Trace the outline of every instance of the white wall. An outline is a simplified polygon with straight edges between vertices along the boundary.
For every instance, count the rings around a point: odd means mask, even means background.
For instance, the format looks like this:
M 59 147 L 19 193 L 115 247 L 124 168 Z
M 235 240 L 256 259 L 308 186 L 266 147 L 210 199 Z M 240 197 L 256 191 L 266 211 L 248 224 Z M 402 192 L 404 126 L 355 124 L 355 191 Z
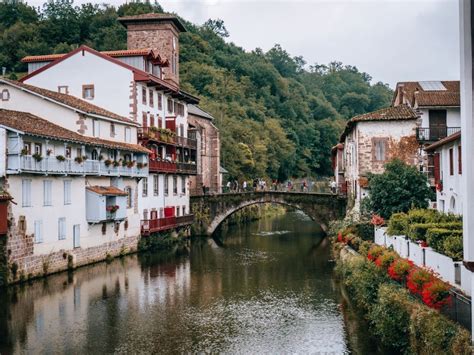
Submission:
M 447 127 L 460 127 L 461 123 L 460 122 L 461 118 L 460 117 L 460 108 L 458 107 L 451 108 L 447 107 L 446 108 L 440 107 L 438 108 L 432 108 L 437 110 L 440 109 L 446 109 L 447 113 Z M 421 119 L 421 127 L 424 128 L 429 128 L 429 108 L 419 108 Z
M 133 72 L 128 69 L 107 60 L 89 52 L 85 51 L 80 51 L 72 56 L 47 69 L 26 80 L 25 83 L 52 90 L 57 91 L 59 86 L 68 86 L 69 94 L 77 97 L 82 98 L 82 86 L 85 85 L 93 84 L 95 89 L 95 97 L 90 102 L 125 117 L 130 117 L 129 97 L 130 93 L 130 84 L 133 80 Z

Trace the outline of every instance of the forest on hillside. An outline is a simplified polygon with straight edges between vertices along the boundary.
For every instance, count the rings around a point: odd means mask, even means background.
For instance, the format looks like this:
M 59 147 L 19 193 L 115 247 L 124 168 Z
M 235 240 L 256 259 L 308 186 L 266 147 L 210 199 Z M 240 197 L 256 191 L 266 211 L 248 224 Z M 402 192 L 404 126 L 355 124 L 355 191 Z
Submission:
M 226 40 L 229 34 L 222 20 L 209 20 L 200 26 L 181 19 L 188 31 L 180 36 L 180 74 L 183 89 L 201 98 L 201 107 L 212 114 L 221 133 L 221 163 L 230 173 L 230 178 L 247 178 L 264 177 L 283 180 L 289 177 L 324 176 L 331 174 L 330 149 L 336 143 L 345 123 L 350 117 L 389 105 L 392 93 L 388 85 L 380 82 L 371 85 L 372 79 L 369 74 L 361 72 L 355 67 L 335 61 L 326 65 L 316 64 L 308 65 L 301 56 L 293 57 L 277 44 L 266 53 L 258 48 L 250 52 Z M 119 6 L 85 4 L 78 6 L 67 0 L 50 0 L 39 9 L 20 3 L 0 3 L 0 67 L 6 67 L 8 76 L 16 78 L 26 71 L 26 66 L 19 61 L 23 56 L 67 52 L 84 43 L 97 50 L 126 49 L 126 30 L 116 20 L 120 16 L 163 11 L 159 4 L 132 3 Z

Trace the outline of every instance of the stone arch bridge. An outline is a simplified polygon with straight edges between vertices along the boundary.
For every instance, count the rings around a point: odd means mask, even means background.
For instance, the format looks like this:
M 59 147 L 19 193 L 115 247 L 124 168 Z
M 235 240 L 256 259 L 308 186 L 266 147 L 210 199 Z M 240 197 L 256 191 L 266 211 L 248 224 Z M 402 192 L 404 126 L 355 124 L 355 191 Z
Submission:
M 346 198 L 334 194 L 326 193 L 307 193 L 291 192 L 263 191 L 257 192 L 227 193 L 223 194 L 192 196 L 190 201 L 192 212 L 195 216 L 194 231 L 202 235 L 212 235 L 219 225 L 228 217 L 237 211 L 248 206 L 257 204 L 272 203 L 284 205 L 303 211 L 307 215 L 313 220 L 320 224 L 323 230 L 326 231 L 328 224 L 331 220 L 342 218 L 345 216 L 346 208 Z

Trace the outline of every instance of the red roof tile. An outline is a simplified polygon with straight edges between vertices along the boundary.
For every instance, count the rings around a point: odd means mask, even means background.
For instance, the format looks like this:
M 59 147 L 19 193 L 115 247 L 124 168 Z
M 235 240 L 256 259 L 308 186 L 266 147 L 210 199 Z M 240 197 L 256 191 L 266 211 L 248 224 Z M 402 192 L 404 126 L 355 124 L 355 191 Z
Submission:
M 460 81 L 440 81 L 447 90 L 429 90 L 425 91 L 419 81 L 413 81 L 411 82 L 399 82 L 396 87 L 392 101 L 393 106 L 399 90 L 402 91 L 404 99 L 406 99 L 412 107 L 418 106 L 422 107 L 431 106 L 435 107 L 438 106 L 460 106 Z
M 100 195 L 119 196 L 126 196 L 127 194 L 126 192 L 116 187 L 112 186 L 99 186 L 95 185 L 97 186 L 88 186 L 87 189 L 88 190 Z
M 93 137 L 84 136 L 29 113 L 25 112 L 0 109 L 0 125 L 31 135 L 52 139 L 68 141 L 76 143 L 98 146 L 111 149 L 118 149 L 143 153 L 151 153 L 148 149 L 140 145 L 121 142 L 116 142 Z
M 425 148 L 425 151 L 433 151 L 440 147 L 457 140 L 460 139 L 461 139 L 461 131 L 459 131 L 442 139 L 432 144 Z

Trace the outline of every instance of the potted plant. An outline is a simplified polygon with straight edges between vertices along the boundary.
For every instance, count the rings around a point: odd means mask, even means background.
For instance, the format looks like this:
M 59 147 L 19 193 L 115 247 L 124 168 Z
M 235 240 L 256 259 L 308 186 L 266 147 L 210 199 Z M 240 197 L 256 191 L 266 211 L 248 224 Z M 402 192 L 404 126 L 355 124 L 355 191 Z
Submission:
M 75 157 L 74 161 L 79 164 L 82 164 L 83 162 L 83 157 L 79 156 Z
M 27 153 L 29 153 L 27 148 L 23 148 L 21 151 L 21 155 L 24 156 L 29 154 Z
M 141 169 L 147 166 L 147 163 L 137 162 L 137 164 L 136 164 L 138 169 Z
M 112 213 L 112 214 L 116 212 L 119 208 L 119 206 L 117 205 L 110 205 L 106 207 L 107 212 Z
M 43 158 L 41 154 L 37 153 L 33 154 L 32 156 L 35 160 L 36 162 L 40 162 Z
M 48 148 L 46 152 L 48 157 L 49 156 L 52 154 L 53 151 L 50 147 L 49 150 Z
M 127 161 L 127 166 L 128 168 L 132 168 L 135 164 L 135 161 L 129 161 L 128 163 Z
M 66 158 L 62 155 L 57 155 L 56 158 L 58 161 L 62 162 L 66 160 Z
M 116 167 L 120 166 L 120 161 L 114 161 L 113 164 L 114 167 Z
M 128 162 L 125 160 L 124 160 L 121 162 L 123 167 L 127 167 L 128 166 Z
M 436 187 L 435 185 L 437 191 L 440 192 L 444 191 L 443 190 L 443 183 L 441 179 L 440 181 L 436 183 Z
M 108 159 L 107 158 L 104 162 L 105 166 L 108 167 L 112 164 L 112 160 Z
M 102 161 L 104 157 L 102 156 L 104 155 L 99 155 L 98 158 L 99 161 Z

